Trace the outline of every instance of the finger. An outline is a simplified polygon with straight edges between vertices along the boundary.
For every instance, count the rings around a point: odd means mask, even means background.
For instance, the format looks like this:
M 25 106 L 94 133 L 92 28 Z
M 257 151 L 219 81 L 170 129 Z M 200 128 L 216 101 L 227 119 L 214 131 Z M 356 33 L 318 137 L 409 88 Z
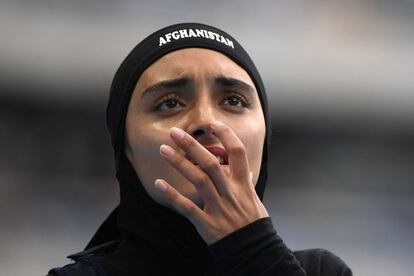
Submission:
M 201 168 L 211 178 L 212 182 L 215 186 L 221 195 L 228 193 L 228 185 L 226 185 L 227 178 L 224 171 L 216 157 L 196 140 L 190 135 L 181 129 L 173 127 L 170 133 L 172 138 L 177 145 L 182 148 L 192 161 L 197 163 Z
M 222 143 L 228 153 L 229 157 L 229 165 L 232 173 L 236 178 L 241 179 L 250 179 L 249 171 L 250 172 L 246 151 L 244 145 L 238 137 L 230 127 L 223 124 L 216 124 L 218 123 L 210 125 L 215 135 Z
M 160 145 L 160 154 L 179 172 L 195 186 L 201 198 L 205 204 L 210 203 L 214 203 L 218 201 L 219 195 L 217 189 L 215 188 L 208 175 L 207 175 L 199 168 L 183 156 L 179 154 L 171 147 L 167 145 Z
M 199 224 L 202 220 L 204 215 L 202 210 L 194 203 L 192 201 L 181 194 L 164 180 L 162 179 L 157 179 L 155 182 L 155 186 L 159 192 L 160 195 L 167 201 L 169 205 L 173 208 L 180 214 L 184 216 L 190 220 L 194 224 Z

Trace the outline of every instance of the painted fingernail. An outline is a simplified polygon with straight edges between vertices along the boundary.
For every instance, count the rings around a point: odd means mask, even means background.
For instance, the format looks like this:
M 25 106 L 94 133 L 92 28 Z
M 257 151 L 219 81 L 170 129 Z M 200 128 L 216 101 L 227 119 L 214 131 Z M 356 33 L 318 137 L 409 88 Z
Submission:
M 164 157 L 169 157 L 173 155 L 175 152 L 175 150 L 171 147 L 167 145 L 164 144 L 160 146 L 160 151 L 161 155 L 166 156 Z
M 161 179 L 157 179 L 155 182 L 155 185 L 158 190 L 162 192 L 165 192 L 167 190 L 167 186 L 166 185 Z
M 178 128 L 174 127 L 172 127 L 170 132 L 171 136 L 176 139 L 182 139 L 184 135 L 184 131 Z

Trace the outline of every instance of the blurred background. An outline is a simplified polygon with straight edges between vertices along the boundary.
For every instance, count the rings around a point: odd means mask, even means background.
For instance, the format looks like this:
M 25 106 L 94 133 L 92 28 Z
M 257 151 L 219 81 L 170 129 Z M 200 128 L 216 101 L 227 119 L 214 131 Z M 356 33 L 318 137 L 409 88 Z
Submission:
M 353 269 L 355 275 L 408 275 L 412 273 L 414 235 L 414 0 L 326 1 L 322 0 L 236 1 L 175 1 L 21 0 L 0 0 L 0 275 L 45 275 L 49 268 L 69 263 L 65 255 L 82 250 L 99 225 L 119 201 L 109 137 L 105 128 L 105 109 L 110 83 L 117 67 L 130 50 L 148 34 L 169 24 L 187 21 L 203 22 L 225 29 L 242 43 L 257 64 L 269 93 L 273 130 L 271 173 L 265 200 L 279 234 L 291 249 L 325 248 L 336 253 Z

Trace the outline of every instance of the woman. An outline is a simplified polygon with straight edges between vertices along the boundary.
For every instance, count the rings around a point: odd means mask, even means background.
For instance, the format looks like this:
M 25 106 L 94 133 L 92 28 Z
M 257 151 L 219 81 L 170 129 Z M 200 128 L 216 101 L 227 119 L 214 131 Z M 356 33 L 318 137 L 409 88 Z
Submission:
M 121 194 L 120 204 L 99 229 L 84 251 L 70 256 L 76 263 L 49 271 L 49 275 L 287 275 L 352 275 L 351 271 L 339 258 L 324 250 L 310 250 L 291 252 L 277 234 L 262 201 L 267 175 L 267 156 L 270 137 L 270 125 L 264 86 L 252 60 L 232 36 L 214 27 L 193 23 L 185 23 L 167 27 L 152 34 L 135 47 L 120 66 L 113 80 L 107 112 L 107 123 L 114 149 Z

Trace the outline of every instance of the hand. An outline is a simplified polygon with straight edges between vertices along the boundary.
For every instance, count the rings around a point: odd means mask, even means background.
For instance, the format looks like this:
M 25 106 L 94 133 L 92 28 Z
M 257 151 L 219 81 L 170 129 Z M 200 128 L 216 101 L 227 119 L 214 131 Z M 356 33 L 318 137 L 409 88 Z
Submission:
M 198 166 L 177 152 L 172 147 L 165 145 L 160 146 L 160 153 L 166 160 L 195 186 L 204 204 L 202 209 L 189 199 L 182 195 L 163 179 L 156 179 L 155 184 L 160 193 L 176 211 L 190 220 L 206 243 L 210 245 L 231 233 L 261 218 L 270 216 L 257 195 L 252 180 L 244 145 L 230 127 L 220 124 L 210 125 L 214 133 L 223 145 L 229 156 L 229 171 L 225 171 L 218 161 L 216 157 L 191 136 L 181 129 L 172 127 L 170 134 L 173 140 Z

